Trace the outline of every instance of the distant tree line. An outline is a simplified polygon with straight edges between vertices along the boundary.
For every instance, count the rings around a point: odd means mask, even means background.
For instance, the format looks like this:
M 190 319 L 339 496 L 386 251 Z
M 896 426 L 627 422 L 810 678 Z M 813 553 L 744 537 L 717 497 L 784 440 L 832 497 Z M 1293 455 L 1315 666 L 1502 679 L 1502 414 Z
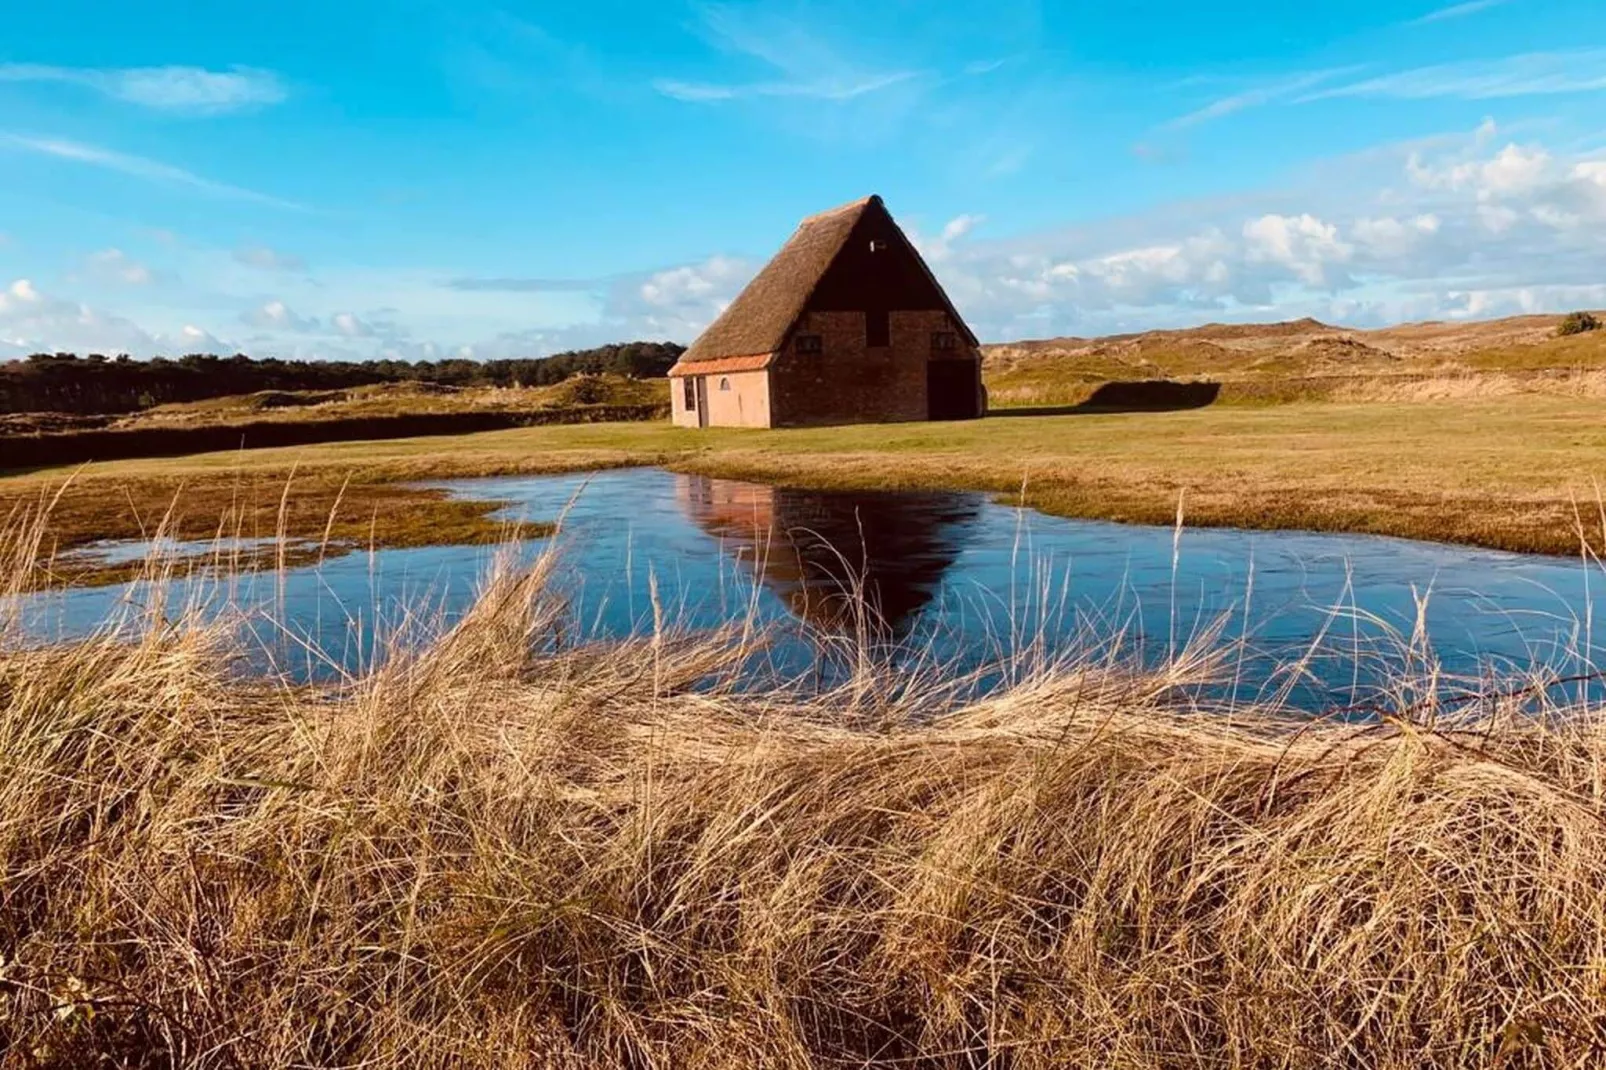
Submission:
M 191 401 L 270 390 L 342 389 L 389 382 L 421 382 L 451 386 L 547 386 L 580 374 L 616 374 L 639 378 L 662 377 L 685 349 L 676 343 L 635 342 L 562 353 L 542 358 L 483 361 L 460 359 L 412 362 L 389 360 L 352 362 L 255 359 L 242 354 L 228 357 L 194 354 L 175 359 L 134 360 L 126 356 L 40 354 L 0 364 L 0 413 L 55 411 L 85 415 L 130 412 L 166 403 Z

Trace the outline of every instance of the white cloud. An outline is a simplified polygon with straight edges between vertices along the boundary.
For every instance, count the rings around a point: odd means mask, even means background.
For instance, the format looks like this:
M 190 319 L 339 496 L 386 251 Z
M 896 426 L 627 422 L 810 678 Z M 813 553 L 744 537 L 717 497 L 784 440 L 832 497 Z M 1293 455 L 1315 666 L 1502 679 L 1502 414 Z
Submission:
M 1216 99 L 1197 109 L 1165 124 L 1168 128 L 1183 128 L 1222 118 L 1240 111 L 1283 101 L 1323 83 L 1356 71 L 1357 67 L 1343 67 L 1303 72 Z
M 1257 320 L 1314 315 L 1359 322 L 1488 314 L 1512 310 L 1577 307 L 1600 286 L 1599 250 L 1606 241 L 1606 158 L 1572 158 L 1543 146 L 1503 144 L 1488 125 L 1466 135 L 1333 162 L 1303 191 L 1269 191 L 1066 230 L 993 241 L 921 242 L 949 293 L 983 337 L 1000 339 L 1119 331 L 1194 324 L 1208 319 Z
M 181 329 L 176 339 L 183 354 L 202 353 L 226 355 L 236 351 L 234 346 L 219 339 L 210 332 L 192 324 L 185 324 Z
M 613 288 L 605 304 L 604 317 L 631 328 L 649 337 L 692 337 L 722 312 L 754 273 L 755 265 L 739 258 L 716 256 L 701 263 L 659 271 L 634 284 L 623 280 Z
M 8 348 L 17 353 L 70 351 L 75 352 L 127 352 L 145 354 L 153 351 L 157 340 L 129 320 L 74 302 L 55 298 L 43 293 L 28 279 L 16 279 L 0 293 L 0 338 Z
M 321 327 L 317 317 L 303 317 L 294 312 L 284 301 L 272 300 L 242 314 L 241 319 L 246 324 L 265 330 L 272 330 L 305 333 L 316 331 Z
M 373 337 L 375 332 L 373 327 L 355 314 L 350 312 L 341 312 L 335 314 L 331 317 L 330 322 L 336 332 L 345 338 L 362 338 Z
M 854 61 L 803 23 L 762 8 L 712 4 L 700 8 L 701 31 L 716 48 L 750 63 L 755 61 L 777 76 L 754 80 L 723 83 L 668 78 L 655 79 L 652 86 L 661 94 L 686 103 L 712 104 L 753 98 L 789 98 L 844 103 L 920 78 L 920 71 L 899 68 L 891 70 Z
M 961 242 L 986 220 L 984 215 L 969 213 L 964 213 L 953 218 L 946 223 L 936 238 L 928 238 L 912 225 L 906 225 L 904 229 L 911 241 L 924 258 L 935 265 L 950 259 L 955 244 Z
M 843 102 L 917 78 L 917 72 L 901 71 L 868 76 L 798 82 L 772 82 L 741 85 L 724 85 L 688 82 L 670 79 L 655 80 L 653 86 L 659 93 L 680 101 L 694 103 L 712 103 L 752 97 L 791 97 Z
M 234 258 L 238 263 L 265 271 L 286 272 L 304 272 L 307 266 L 304 260 L 297 256 L 265 246 L 243 246 L 234 252 Z
M 1407 25 L 1417 26 L 1466 17 L 1506 4 L 1510 0 L 1464 0 L 1466 1 L 1437 9 L 1410 21 Z
M 96 278 L 133 286 L 149 285 L 154 279 L 153 273 L 148 266 L 133 259 L 120 249 L 110 248 L 90 254 L 87 260 L 89 272 Z
M 1420 153 L 1414 153 L 1407 159 L 1407 173 L 1412 182 L 1427 189 L 1472 190 L 1480 200 L 1489 200 L 1506 195 L 1530 191 L 1543 181 L 1552 164 L 1551 156 L 1541 148 L 1527 148 L 1509 143 L 1492 158 L 1444 162 L 1438 166 L 1424 164 Z
M 30 279 L 16 279 L 6 290 L 0 293 L 0 313 L 17 310 L 24 306 L 37 304 L 42 300 Z
M 1407 218 L 1398 218 L 1390 216 L 1364 217 L 1355 221 L 1352 232 L 1358 245 L 1377 255 L 1386 257 L 1404 255 L 1416 247 L 1421 241 L 1438 233 L 1442 222 L 1433 213 L 1423 213 Z
M 963 237 L 972 231 L 984 221 L 986 217 L 976 214 L 961 214 L 948 222 L 944 227 L 941 234 L 942 242 L 950 243 Z
M 1423 66 L 1316 91 L 1299 98 L 1298 103 L 1345 97 L 1368 97 L 1402 100 L 1452 99 L 1481 100 L 1586 92 L 1606 89 L 1606 49 L 1593 48 L 1572 50 L 1537 52 L 1486 60 L 1478 60 Z
M 37 64 L 11 63 L 0 64 L 0 81 L 68 84 L 91 89 L 115 99 L 155 110 L 196 115 L 212 115 L 281 103 L 289 96 L 283 83 L 274 72 L 242 67 L 222 72 L 187 66 L 105 69 L 69 68 Z
M 1312 287 L 1326 287 L 1329 283 L 1329 273 L 1333 265 L 1348 261 L 1353 250 L 1352 246 L 1339 238 L 1337 227 L 1306 213 L 1296 217 L 1270 214 L 1246 222 L 1243 227 L 1245 260 L 1249 263 L 1272 263 L 1288 268 L 1297 279 Z
M 1606 89 L 1606 48 L 1589 48 L 1540 52 L 1411 68 L 1343 82 L 1366 69 L 1359 65 L 1290 74 L 1220 97 L 1164 124 L 1163 129 L 1182 129 L 1254 108 L 1277 104 L 1304 104 L 1340 98 L 1368 98 L 1402 100 L 1456 99 L 1472 101 L 1591 92 Z M 1451 18 L 1495 5 L 1473 3 L 1443 10 L 1437 18 Z
M 0 131 L 0 146 L 85 164 L 163 184 L 192 189 L 215 197 L 248 201 L 285 209 L 301 209 L 299 205 L 255 191 L 207 179 L 184 169 L 157 161 L 65 139 L 34 137 Z

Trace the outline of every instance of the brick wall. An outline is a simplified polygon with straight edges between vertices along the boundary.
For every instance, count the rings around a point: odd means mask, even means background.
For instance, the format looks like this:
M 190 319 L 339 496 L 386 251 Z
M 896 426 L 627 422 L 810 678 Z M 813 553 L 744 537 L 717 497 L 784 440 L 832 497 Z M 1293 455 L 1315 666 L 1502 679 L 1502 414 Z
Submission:
M 945 311 L 891 311 L 890 316 L 890 346 L 870 348 L 865 345 L 865 313 L 853 311 L 811 311 L 804 314 L 788 346 L 771 367 L 772 385 L 771 409 L 774 427 L 816 424 L 912 421 L 928 419 L 926 366 L 932 355 L 932 334 L 956 331 Z M 816 334 L 822 338 L 822 353 L 799 353 L 794 349 L 797 334 Z M 954 357 L 967 355 L 962 348 Z

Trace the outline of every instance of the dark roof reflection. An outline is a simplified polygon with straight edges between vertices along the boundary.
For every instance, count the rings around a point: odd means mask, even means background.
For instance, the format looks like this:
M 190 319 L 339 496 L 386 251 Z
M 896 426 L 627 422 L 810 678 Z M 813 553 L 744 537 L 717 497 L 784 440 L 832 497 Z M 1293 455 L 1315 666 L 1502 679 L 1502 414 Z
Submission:
M 803 490 L 691 475 L 677 476 L 676 495 L 687 515 L 755 573 L 800 618 L 818 627 L 836 631 L 854 627 L 861 620 L 860 607 L 869 609 L 872 620 L 899 635 L 906 632 L 921 609 L 930 603 L 963 547 L 967 533 L 980 516 L 980 496 L 947 492 L 839 492 Z

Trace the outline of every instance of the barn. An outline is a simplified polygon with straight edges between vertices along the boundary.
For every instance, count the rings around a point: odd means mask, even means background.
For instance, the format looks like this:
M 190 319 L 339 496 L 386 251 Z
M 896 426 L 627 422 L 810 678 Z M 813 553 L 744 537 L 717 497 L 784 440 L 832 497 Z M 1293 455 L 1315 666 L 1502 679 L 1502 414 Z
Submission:
M 673 422 L 684 427 L 783 427 L 876 422 L 969 419 L 985 412 L 978 343 L 919 254 L 876 195 L 805 219 L 781 250 L 671 368 Z

